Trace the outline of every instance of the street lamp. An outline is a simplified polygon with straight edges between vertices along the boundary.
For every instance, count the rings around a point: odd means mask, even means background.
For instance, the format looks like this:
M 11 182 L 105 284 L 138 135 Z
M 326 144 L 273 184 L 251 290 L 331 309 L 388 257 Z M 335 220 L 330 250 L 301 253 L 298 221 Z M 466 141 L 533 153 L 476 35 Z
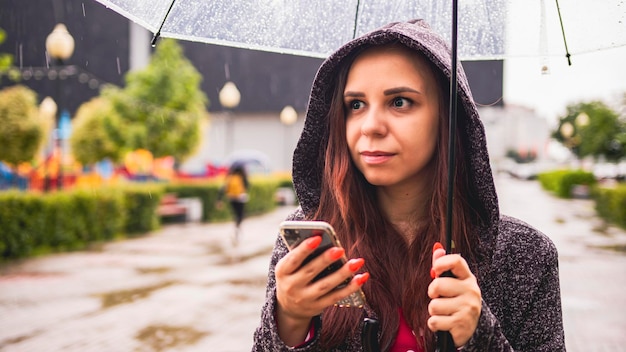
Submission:
M 47 36 L 45 44 L 47 52 L 59 72 L 56 76 L 48 75 L 52 79 L 57 79 L 56 88 L 57 100 L 59 107 L 56 115 L 55 124 L 56 128 L 55 133 L 55 147 L 59 153 L 59 165 L 57 181 L 57 189 L 63 188 L 63 156 L 61 142 L 61 138 L 59 128 L 60 116 L 62 112 L 63 101 L 60 86 L 60 80 L 63 76 L 60 71 L 63 65 L 65 60 L 69 59 L 73 53 L 75 45 L 74 39 L 68 31 L 65 25 L 59 23 L 54 28 L 52 32 Z
M 241 99 L 241 95 L 239 91 L 234 83 L 230 81 L 227 81 L 219 92 L 219 99 L 221 106 L 227 110 L 226 119 L 226 153 L 229 153 L 233 151 L 233 122 L 230 110 L 236 108 L 239 104 Z
M 290 127 L 292 125 L 297 121 L 298 115 L 295 109 L 292 106 L 288 105 L 282 109 L 279 116 L 281 123 L 285 126 L 284 131 L 284 136 L 283 140 L 285 153 L 285 167 L 288 168 L 290 163 L 289 158 L 290 153 L 287 147 L 289 145 Z
M 51 97 L 47 96 L 41 101 L 39 108 L 40 120 L 44 122 L 45 130 L 48 137 L 49 135 L 50 129 L 54 123 L 55 118 L 57 113 L 57 104 Z M 43 166 L 44 171 L 43 190 L 48 192 L 50 185 L 49 165 L 47 158 L 45 158 Z M 46 141 L 46 145 L 44 149 L 46 152 L 54 147 L 55 141 Z

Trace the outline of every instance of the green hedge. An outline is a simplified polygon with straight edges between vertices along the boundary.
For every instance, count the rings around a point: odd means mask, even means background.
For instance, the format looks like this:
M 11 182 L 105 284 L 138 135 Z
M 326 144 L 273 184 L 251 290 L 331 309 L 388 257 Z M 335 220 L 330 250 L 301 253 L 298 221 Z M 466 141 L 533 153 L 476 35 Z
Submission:
M 583 185 L 592 186 L 596 184 L 595 176 L 591 172 L 587 172 L 582 170 L 557 170 L 541 173 L 538 175 L 538 179 L 543 188 L 553 193 L 562 198 L 572 198 L 572 189 L 574 185 Z
M 615 187 L 596 187 L 593 192 L 593 197 L 595 201 L 595 207 L 598 214 L 605 219 L 625 229 L 626 229 L 626 184 L 621 184 Z
M 145 184 L 139 184 L 127 185 L 122 188 L 122 192 L 124 196 L 125 206 L 127 218 L 124 229 L 127 234 L 132 235 L 140 234 L 160 228 L 160 220 L 156 211 L 165 191 L 164 185 L 153 183 L 147 183 Z
M 45 194 L 10 191 L 0 192 L 0 258 L 15 258 L 54 251 L 63 251 L 84 248 L 94 242 L 110 240 L 118 236 L 134 236 L 152 231 L 160 227 L 161 221 L 156 210 L 165 192 L 175 193 L 180 198 L 192 197 L 201 199 L 203 206 L 203 222 L 226 221 L 232 219 L 230 207 L 216 208 L 221 183 L 214 181 L 199 184 L 164 184 L 160 183 L 136 184 L 85 190 L 64 191 Z M 246 207 L 247 216 L 272 211 L 276 206 L 274 197 L 279 184 L 278 179 L 262 178 L 252 178 L 249 192 L 251 198 Z
M 199 198 L 202 203 L 203 212 L 202 219 L 203 222 L 217 222 L 231 220 L 232 216 L 230 208 L 226 206 L 221 208 L 216 207 L 222 185 L 222 181 L 214 180 L 201 183 L 187 184 L 168 184 L 165 189 L 167 193 L 175 193 L 178 198 Z M 275 195 L 280 183 L 279 179 L 258 176 L 251 178 L 250 182 L 249 197 L 249 201 L 246 205 L 245 211 L 247 216 L 266 213 L 272 210 L 276 207 L 275 200 Z
M 37 251 L 59 251 L 83 248 L 91 242 L 111 239 L 117 234 L 121 233 L 123 229 L 125 209 L 123 199 L 120 192 L 111 191 L 100 194 L 84 191 L 60 192 L 42 195 L 31 193 L 21 193 L 12 191 L 0 193 L 0 252 L 0 257 L 7 258 L 28 256 Z

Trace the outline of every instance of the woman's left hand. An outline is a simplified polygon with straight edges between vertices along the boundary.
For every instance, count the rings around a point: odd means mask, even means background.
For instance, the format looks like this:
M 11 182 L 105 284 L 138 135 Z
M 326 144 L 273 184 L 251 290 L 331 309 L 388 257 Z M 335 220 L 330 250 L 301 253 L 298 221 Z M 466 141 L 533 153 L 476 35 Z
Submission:
M 431 275 L 435 276 L 428 288 L 428 296 L 432 299 L 428 307 L 429 313 L 428 326 L 431 331 L 449 331 L 457 347 L 465 345 L 476 329 L 481 311 L 481 292 L 476 279 L 465 260 L 458 254 L 445 255 L 445 250 L 437 243 L 433 249 L 432 268 Z M 454 277 L 439 277 L 445 271 L 451 271 Z

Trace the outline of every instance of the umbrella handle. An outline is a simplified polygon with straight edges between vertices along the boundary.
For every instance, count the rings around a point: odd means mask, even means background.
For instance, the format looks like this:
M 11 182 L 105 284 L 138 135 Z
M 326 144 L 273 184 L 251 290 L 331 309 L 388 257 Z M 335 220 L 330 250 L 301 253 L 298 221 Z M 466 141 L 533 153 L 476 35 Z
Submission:
M 365 318 L 362 331 L 361 338 L 363 349 L 364 352 L 380 352 L 381 350 L 377 338 L 378 334 L 379 324 L 378 320 L 370 318 Z
M 456 350 L 455 344 L 449 331 L 437 331 L 436 334 L 437 340 L 437 344 L 435 352 L 455 352 Z M 455 277 L 452 272 L 448 270 L 440 275 L 440 277 Z

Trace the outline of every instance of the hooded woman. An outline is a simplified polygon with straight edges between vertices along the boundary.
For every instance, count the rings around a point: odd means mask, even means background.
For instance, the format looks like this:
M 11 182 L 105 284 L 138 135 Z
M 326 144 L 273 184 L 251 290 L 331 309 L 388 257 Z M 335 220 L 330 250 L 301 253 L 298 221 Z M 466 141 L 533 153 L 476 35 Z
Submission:
M 565 351 L 559 284 L 557 251 L 550 239 L 522 221 L 500 214 L 486 144 L 485 134 L 463 70 L 458 68 L 458 131 L 454 141 L 457 150 L 453 207 L 453 247 L 447 256 L 439 243 L 445 239 L 447 178 L 449 85 L 451 60 L 446 43 L 422 21 L 390 24 L 349 42 L 324 61 L 314 80 L 303 131 L 293 156 L 293 181 L 301 205 L 287 220 L 324 220 L 333 226 L 344 249 L 335 246 L 302 267 L 302 261 L 319 246 L 319 237 L 311 237 L 290 252 L 279 238 L 273 250 L 261 323 L 255 334 L 253 351 L 363 351 L 361 336 L 365 318 L 377 319 L 381 324 L 377 339 L 383 351 L 432 351 L 436 345 L 435 331 L 449 331 L 456 347 L 466 351 Z M 359 289 L 364 291 L 367 302 L 363 309 L 338 307 L 334 303 Z M 344 254 L 350 259 L 340 270 L 315 282 L 313 278 Z M 351 278 L 349 284 L 335 290 L 346 278 Z M 442 277 L 449 270 L 455 277 Z

